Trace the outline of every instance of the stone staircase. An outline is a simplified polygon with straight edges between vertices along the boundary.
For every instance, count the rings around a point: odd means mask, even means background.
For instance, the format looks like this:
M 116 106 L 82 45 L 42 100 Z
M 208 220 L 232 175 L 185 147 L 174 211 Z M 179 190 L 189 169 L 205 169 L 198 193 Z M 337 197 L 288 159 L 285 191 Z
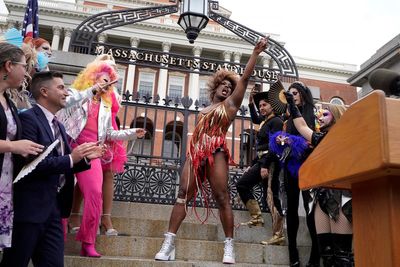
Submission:
M 156 204 L 119 202 L 115 201 L 113 207 L 113 225 L 123 235 L 111 237 L 99 235 L 96 242 L 96 248 L 103 256 L 99 258 L 79 257 L 80 243 L 74 240 L 74 235 L 68 234 L 65 251 L 65 267 L 121 267 L 136 266 L 140 267 L 161 266 L 186 267 L 221 267 L 226 265 L 222 264 L 224 233 L 218 217 L 218 210 L 212 210 L 213 214 L 208 220 L 206 224 L 201 224 L 195 219 L 193 214 L 188 215 L 178 232 L 176 243 L 176 261 L 166 262 L 155 261 L 154 257 L 160 248 L 163 240 L 163 233 L 167 230 L 168 222 L 172 206 Z M 289 266 L 287 246 L 264 246 L 259 243 L 271 237 L 271 220 L 269 214 L 262 214 L 266 223 L 264 227 L 248 227 L 242 226 L 235 228 L 235 240 L 236 266 L 250 267 L 267 266 Z M 302 262 L 307 262 L 310 243 L 304 217 L 300 219 L 300 227 L 298 237 L 298 247 Z M 242 222 L 249 220 L 248 211 L 234 211 L 235 222 L 237 226 Z M 200 207 L 197 212 L 202 213 Z

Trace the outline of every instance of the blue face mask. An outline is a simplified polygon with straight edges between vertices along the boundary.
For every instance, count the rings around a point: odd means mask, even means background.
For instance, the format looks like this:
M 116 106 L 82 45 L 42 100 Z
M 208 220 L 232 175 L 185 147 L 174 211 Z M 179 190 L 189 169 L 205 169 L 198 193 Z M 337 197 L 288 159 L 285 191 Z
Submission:
M 38 52 L 37 55 L 37 65 L 35 67 L 36 71 L 38 72 L 43 70 L 46 69 L 49 62 L 49 58 L 48 57 L 45 53 L 41 52 Z

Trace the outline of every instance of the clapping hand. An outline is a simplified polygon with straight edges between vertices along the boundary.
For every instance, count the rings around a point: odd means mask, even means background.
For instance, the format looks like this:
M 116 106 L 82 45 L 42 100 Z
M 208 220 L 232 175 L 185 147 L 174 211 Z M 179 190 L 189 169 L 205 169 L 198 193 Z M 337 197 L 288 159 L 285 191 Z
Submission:
M 85 157 L 91 160 L 92 159 L 94 159 L 99 158 L 103 156 L 107 148 L 107 145 L 104 144 L 102 145 L 97 144 L 96 146 L 92 146 L 87 152 L 85 155 Z
M 91 159 L 100 158 L 103 154 L 104 153 L 103 146 L 98 144 L 97 142 L 89 142 L 79 145 L 72 150 L 71 155 L 74 164 L 78 162 L 84 158 L 85 157 L 89 159 Z

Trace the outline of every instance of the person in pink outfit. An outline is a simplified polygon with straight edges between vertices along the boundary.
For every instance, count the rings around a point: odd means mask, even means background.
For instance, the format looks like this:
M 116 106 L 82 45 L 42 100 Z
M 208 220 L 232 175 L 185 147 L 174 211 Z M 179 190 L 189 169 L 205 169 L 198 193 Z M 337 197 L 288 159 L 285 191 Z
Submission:
M 114 192 L 114 174 L 124 172 L 124 165 L 127 160 L 126 150 L 124 146 L 123 141 L 119 140 L 112 141 L 106 142 L 107 146 L 112 148 L 110 149 L 115 153 L 108 153 L 104 156 L 102 161 L 103 175 L 103 183 L 102 187 L 103 193 L 103 213 L 101 217 L 101 227 L 103 230 L 105 235 L 110 236 L 114 236 L 118 235 L 118 231 L 113 227 L 111 219 L 112 204 L 113 200 Z M 116 119 L 120 106 L 118 98 L 116 94 L 113 94 L 113 104 L 111 109 L 112 117 L 112 125 L 115 130 L 118 130 L 119 128 L 117 124 Z
M 119 105 L 113 89 L 113 85 L 118 77 L 115 69 L 108 62 L 102 61 L 95 61 L 88 64 L 86 68 L 79 74 L 69 90 L 69 98 L 67 101 L 70 109 L 75 110 L 64 113 L 74 116 L 79 113 L 83 113 L 80 119 L 72 119 L 70 124 L 66 123 L 66 129 L 73 140 L 72 146 L 91 141 L 99 142 L 108 146 L 103 159 L 113 157 L 118 158 L 120 151 L 120 147 L 117 140 L 130 140 L 143 137 L 145 133 L 145 129 L 135 128 L 117 131 L 113 126 L 113 108 L 115 111 L 115 105 Z M 76 177 L 79 188 L 82 193 L 84 201 L 82 221 L 76 236 L 76 240 L 81 241 L 82 245 L 81 256 L 96 257 L 100 257 L 95 248 L 95 241 L 103 206 L 102 196 L 103 174 L 102 159 L 96 159 L 91 162 L 91 169 L 80 173 Z M 76 131 L 77 126 L 79 130 L 77 135 Z M 79 125 L 75 125 L 78 120 Z

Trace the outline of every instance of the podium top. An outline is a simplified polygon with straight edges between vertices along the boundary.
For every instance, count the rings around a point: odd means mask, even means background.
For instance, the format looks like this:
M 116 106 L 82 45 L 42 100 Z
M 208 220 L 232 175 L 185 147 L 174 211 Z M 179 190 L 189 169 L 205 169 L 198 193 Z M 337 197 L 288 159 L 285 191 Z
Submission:
M 386 98 L 383 91 L 377 90 L 366 97 L 352 104 L 340 119 L 302 165 L 299 172 L 299 185 L 301 189 L 322 186 L 350 189 L 351 184 L 384 176 L 400 176 L 400 100 L 396 99 Z

